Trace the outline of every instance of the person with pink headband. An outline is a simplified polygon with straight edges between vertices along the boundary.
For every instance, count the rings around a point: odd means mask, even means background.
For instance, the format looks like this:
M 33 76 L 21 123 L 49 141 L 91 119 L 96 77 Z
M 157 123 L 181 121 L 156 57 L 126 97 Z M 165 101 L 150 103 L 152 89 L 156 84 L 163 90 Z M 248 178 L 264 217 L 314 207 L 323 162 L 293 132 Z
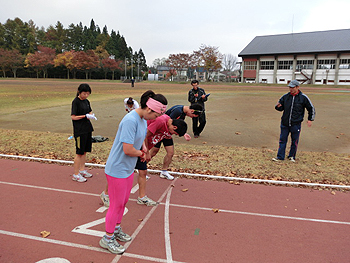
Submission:
M 134 170 L 138 157 L 143 161 L 150 160 L 150 153 L 146 146 L 145 141 L 147 130 L 147 120 L 155 119 L 160 116 L 163 108 L 158 103 L 150 102 L 150 108 L 147 104 L 148 100 L 152 99 L 164 105 L 167 105 L 167 100 L 163 95 L 154 93 L 153 91 L 149 90 L 142 95 L 140 100 L 141 108 L 136 109 L 125 115 L 119 125 L 117 133 L 105 167 L 105 172 L 108 184 L 109 208 L 106 215 L 105 224 L 106 233 L 99 242 L 100 246 L 115 254 L 121 254 L 125 252 L 124 246 L 118 243 L 117 240 L 124 242 L 131 241 L 131 236 L 123 232 L 120 226 L 126 204 L 128 201 L 133 183 Z
M 166 105 L 165 105 L 158 101 L 152 98 L 149 98 L 146 104 L 150 109 L 160 114 L 164 114 L 166 111 Z

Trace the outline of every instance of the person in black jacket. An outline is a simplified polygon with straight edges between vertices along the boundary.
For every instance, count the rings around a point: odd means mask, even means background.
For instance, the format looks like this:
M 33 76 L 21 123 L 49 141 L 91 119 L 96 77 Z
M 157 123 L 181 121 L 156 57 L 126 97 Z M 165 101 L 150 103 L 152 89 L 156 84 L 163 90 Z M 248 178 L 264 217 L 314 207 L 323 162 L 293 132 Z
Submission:
M 192 105 L 196 103 L 200 104 L 203 108 L 203 110 L 201 114 L 197 117 L 193 117 L 192 120 L 192 126 L 193 130 L 194 138 L 198 138 L 200 134 L 203 130 L 206 124 L 206 119 L 204 102 L 206 102 L 208 98 L 209 94 L 206 94 L 204 90 L 198 86 L 199 84 L 198 80 L 193 80 L 191 81 L 192 89 L 189 91 L 188 96 L 188 100 L 191 104 Z M 199 125 L 198 127 L 198 123 L 199 121 Z
M 291 134 L 291 140 L 292 140 L 288 158 L 290 161 L 295 162 L 295 158 L 297 150 L 301 128 L 301 123 L 304 117 L 305 109 L 308 111 L 308 119 L 307 123 L 310 128 L 311 124 L 315 117 L 315 109 L 309 98 L 299 90 L 299 82 L 296 80 L 292 80 L 288 85 L 290 92 L 282 96 L 275 107 L 275 109 L 279 111 L 283 111 L 281 119 L 281 130 L 279 142 L 279 147 L 277 157 L 272 159 L 274 161 L 280 161 L 285 159 L 285 151 L 289 133 Z

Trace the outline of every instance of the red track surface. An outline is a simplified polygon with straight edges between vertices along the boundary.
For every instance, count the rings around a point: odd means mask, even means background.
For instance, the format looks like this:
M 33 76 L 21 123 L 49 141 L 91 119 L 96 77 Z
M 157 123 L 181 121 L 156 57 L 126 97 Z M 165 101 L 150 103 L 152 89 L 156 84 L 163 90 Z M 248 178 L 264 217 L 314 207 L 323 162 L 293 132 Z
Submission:
M 153 175 L 148 182 L 147 189 L 148 194 L 152 199 L 162 201 L 157 207 L 147 207 L 136 204 L 137 192 L 132 194 L 127 205 L 128 211 L 122 221 L 123 231 L 134 235 L 134 239 L 128 244 L 127 251 L 121 256 L 116 256 L 99 247 L 99 237 L 94 235 L 104 232 L 104 223 L 88 227 L 81 226 L 104 218 L 105 212 L 96 212 L 101 206 L 99 195 L 105 187 L 106 180 L 102 169 L 91 169 L 94 176 L 85 183 L 73 182 L 70 177 L 73 167 L 32 162 L 0 159 L 0 188 L 1 203 L 0 234 L 0 262 L 36 262 L 47 258 L 60 257 L 75 262 L 260 262 L 350 262 L 350 212 L 349 208 L 350 194 L 346 193 L 294 188 L 245 184 L 237 185 L 221 182 L 180 179 L 168 181 Z M 44 230 L 51 232 L 50 237 L 42 238 L 39 233 Z M 212 209 L 220 209 L 216 214 Z M 79 232 L 71 232 L 74 228 Z

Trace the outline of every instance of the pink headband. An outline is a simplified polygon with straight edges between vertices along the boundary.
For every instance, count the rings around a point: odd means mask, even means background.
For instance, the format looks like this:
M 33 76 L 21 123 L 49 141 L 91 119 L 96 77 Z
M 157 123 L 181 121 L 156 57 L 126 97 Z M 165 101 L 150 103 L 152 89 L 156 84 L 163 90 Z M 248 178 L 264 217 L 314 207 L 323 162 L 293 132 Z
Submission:
M 165 105 L 158 101 L 153 99 L 154 98 L 149 98 L 147 102 L 146 103 L 147 106 L 152 110 L 158 113 L 163 114 L 165 113 L 166 109 L 166 105 Z

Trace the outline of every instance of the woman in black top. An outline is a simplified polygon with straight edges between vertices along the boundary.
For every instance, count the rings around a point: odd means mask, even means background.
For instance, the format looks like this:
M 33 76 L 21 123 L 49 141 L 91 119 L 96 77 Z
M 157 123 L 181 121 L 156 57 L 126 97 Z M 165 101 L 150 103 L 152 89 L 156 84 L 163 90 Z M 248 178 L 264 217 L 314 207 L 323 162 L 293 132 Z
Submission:
M 78 87 L 77 96 L 72 102 L 71 116 L 73 124 L 75 143 L 76 141 L 76 156 L 74 160 L 74 172 L 72 180 L 79 182 L 85 182 L 87 178 L 92 177 L 92 174 L 85 170 L 86 154 L 87 152 L 91 152 L 92 146 L 92 135 L 93 127 L 91 123 L 90 119 L 98 120 L 93 113 L 88 98 L 91 93 L 91 87 L 87 84 L 82 84 Z

